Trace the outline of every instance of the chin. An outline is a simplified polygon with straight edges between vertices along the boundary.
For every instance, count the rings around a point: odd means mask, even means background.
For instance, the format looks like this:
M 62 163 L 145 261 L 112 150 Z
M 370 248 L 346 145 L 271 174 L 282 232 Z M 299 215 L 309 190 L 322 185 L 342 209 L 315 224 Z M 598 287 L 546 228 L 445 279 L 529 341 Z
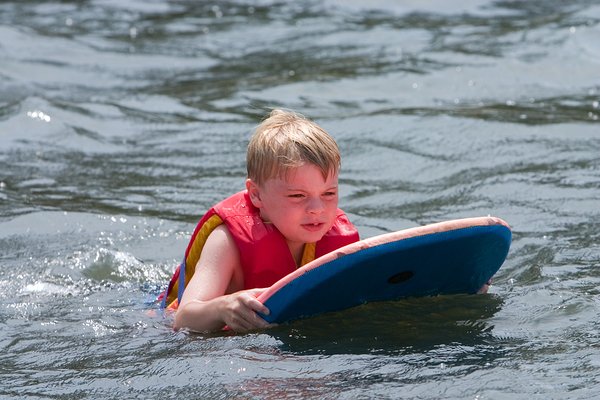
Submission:
M 307 235 L 308 240 L 304 240 L 305 243 L 311 243 L 316 242 L 322 239 L 326 232 L 320 232 L 311 235 Z

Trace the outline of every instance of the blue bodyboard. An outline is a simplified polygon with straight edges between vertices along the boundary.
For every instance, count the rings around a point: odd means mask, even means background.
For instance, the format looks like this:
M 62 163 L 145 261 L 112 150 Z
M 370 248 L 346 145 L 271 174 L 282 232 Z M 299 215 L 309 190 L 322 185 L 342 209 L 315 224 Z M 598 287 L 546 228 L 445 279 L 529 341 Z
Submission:
M 268 322 L 279 323 L 312 316 L 327 312 L 338 311 L 370 302 L 386 301 L 412 297 L 458 294 L 475 294 L 499 269 L 507 257 L 512 235 L 509 226 L 499 218 L 483 217 L 449 221 L 378 236 L 343 247 L 308 264 L 276 283 L 258 298 L 270 311 L 270 315 L 260 315 Z

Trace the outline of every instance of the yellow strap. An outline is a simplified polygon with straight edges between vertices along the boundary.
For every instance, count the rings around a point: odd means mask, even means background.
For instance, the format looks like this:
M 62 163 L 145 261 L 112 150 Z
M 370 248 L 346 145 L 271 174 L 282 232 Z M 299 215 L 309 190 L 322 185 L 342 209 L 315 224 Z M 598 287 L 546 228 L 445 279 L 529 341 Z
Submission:
M 306 243 L 304 247 L 303 255 L 302 258 L 300 267 L 314 260 L 315 258 L 316 247 L 316 243 Z
M 209 235 L 210 235 L 215 228 L 223 223 L 222 219 L 217 215 L 215 214 L 208 219 L 202 226 L 196 235 L 186 259 L 186 271 L 180 271 L 180 273 L 185 273 L 185 287 L 188 284 L 195 271 L 196 265 L 200 257 L 200 255 Z M 167 305 L 178 299 L 177 298 L 179 280 L 177 280 L 174 285 L 167 298 Z M 177 306 L 172 304 L 168 307 L 176 310 Z
M 196 265 L 200 257 L 203 248 L 209 236 L 215 228 L 223 223 L 222 219 L 217 215 L 215 214 L 206 221 L 200 229 L 195 238 L 189 253 L 186 259 L 186 287 L 189 280 L 194 273 Z

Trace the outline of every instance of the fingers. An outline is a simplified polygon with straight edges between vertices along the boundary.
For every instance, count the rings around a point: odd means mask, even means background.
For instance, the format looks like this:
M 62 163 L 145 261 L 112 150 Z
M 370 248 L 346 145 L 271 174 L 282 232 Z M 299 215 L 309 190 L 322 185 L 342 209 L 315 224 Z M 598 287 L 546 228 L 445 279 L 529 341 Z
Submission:
M 252 292 L 251 296 L 252 296 L 248 301 L 247 305 L 256 312 L 260 313 L 264 315 L 269 315 L 270 311 L 266 306 L 256 299 L 256 298 L 260 292 L 255 295 Z
M 271 325 L 257 314 L 257 311 L 267 316 L 270 310 L 257 300 L 254 294 L 255 290 L 236 293 L 230 296 L 230 300 L 226 312 L 225 321 L 230 328 L 237 332 L 243 332 L 253 330 L 269 328 Z

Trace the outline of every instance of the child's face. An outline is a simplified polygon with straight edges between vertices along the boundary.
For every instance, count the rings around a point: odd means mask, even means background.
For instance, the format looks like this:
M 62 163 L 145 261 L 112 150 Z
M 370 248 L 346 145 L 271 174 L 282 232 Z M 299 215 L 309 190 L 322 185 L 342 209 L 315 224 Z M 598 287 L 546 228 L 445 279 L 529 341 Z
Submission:
M 308 163 L 290 170 L 285 178 L 277 177 L 266 180 L 262 185 L 257 186 L 250 180 L 247 185 L 253 204 L 260 209 L 262 219 L 275 225 L 291 245 L 315 242 L 321 239 L 326 232 L 330 229 L 335 219 L 338 203 L 338 177 L 336 173 L 331 173 L 325 180 L 320 169 L 314 165 Z

